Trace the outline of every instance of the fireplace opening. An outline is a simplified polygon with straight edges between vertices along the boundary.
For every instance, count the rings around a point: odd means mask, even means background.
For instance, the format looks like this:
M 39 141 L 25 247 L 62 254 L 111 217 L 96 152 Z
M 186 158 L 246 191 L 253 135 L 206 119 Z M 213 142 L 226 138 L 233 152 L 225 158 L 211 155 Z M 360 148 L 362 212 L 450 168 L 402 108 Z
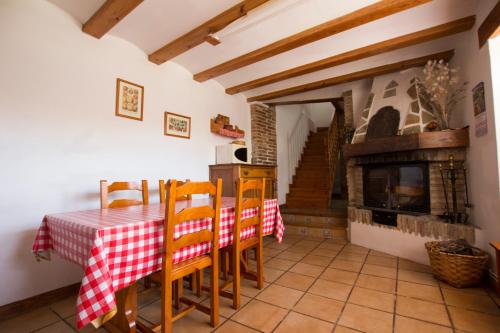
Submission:
M 429 179 L 428 163 L 406 163 L 404 164 L 388 164 L 366 165 L 363 168 L 363 178 L 364 206 L 372 210 L 372 217 L 374 222 L 390 225 L 396 225 L 396 221 L 397 213 L 414 214 L 430 214 Z

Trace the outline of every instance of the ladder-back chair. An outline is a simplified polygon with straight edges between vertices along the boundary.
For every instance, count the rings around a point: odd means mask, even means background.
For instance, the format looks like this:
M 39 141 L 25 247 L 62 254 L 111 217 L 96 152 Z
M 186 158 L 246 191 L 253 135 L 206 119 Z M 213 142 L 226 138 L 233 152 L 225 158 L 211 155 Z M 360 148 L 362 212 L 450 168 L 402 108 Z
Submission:
M 235 223 L 233 227 L 233 242 L 231 246 L 224 248 L 222 256 L 224 272 L 224 278 L 227 280 L 228 259 L 230 254 L 232 259 L 231 261 L 232 281 L 226 281 L 220 289 L 220 295 L 225 297 L 232 298 L 233 302 L 233 307 L 237 310 L 240 306 L 240 292 L 241 276 L 257 281 L 257 288 L 262 289 L 264 285 L 263 242 L 264 203 L 265 199 L 265 179 L 247 179 L 239 178 L 237 182 L 237 192 L 235 208 Z M 250 272 L 247 262 L 246 250 L 255 249 L 255 258 L 257 263 L 256 272 Z M 243 230 L 250 227 L 255 228 L 255 234 L 245 239 L 241 239 L 241 234 Z M 243 216 L 243 212 L 250 209 L 257 210 L 256 215 L 249 217 Z M 232 293 L 224 290 L 232 285 Z
M 159 195 L 160 203 L 165 203 L 166 201 L 166 184 L 164 180 L 159 180 Z M 186 200 L 191 200 L 193 195 L 189 194 L 177 198 L 177 201 Z M 187 179 L 184 181 L 177 181 L 177 187 L 179 187 L 191 181 L 189 180 L 191 179 Z
M 210 323 L 213 328 L 218 324 L 219 303 L 218 286 L 218 254 L 220 210 L 222 187 L 222 180 L 218 179 L 216 186 L 209 182 L 188 182 L 181 186 L 177 187 L 178 181 L 172 180 L 167 184 L 166 203 L 166 214 L 164 228 L 164 236 L 161 278 L 162 292 L 162 315 L 160 324 L 152 328 L 138 321 L 137 326 L 140 331 L 149 333 L 156 332 L 172 332 L 172 326 L 175 321 L 182 318 L 190 312 L 197 309 L 210 315 Z M 201 304 L 182 296 L 182 288 L 183 278 L 200 270 L 211 267 L 210 290 L 210 307 Z M 210 241 L 211 247 L 210 252 L 178 263 L 173 264 L 173 256 L 178 250 L 191 245 L 199 244 Z M 184 235 L 177 239 L 173 238 L 176 225 L 191 220 L 197 220 L 211 218 L 211 229 L 205 229 Z M 176 213 L 176 202 L 181 200 L 177 198 L 193 194 L 209 194 L 212 199 L 211 204 L 203 206 L 185 208 Z M 186 304 L 186 308 L 174 315 L 172 305 L 179 309 L 181 303 Z
M 190 288 L 193 291 L 196 285 L 197 288 L 197 295 L 201 297 L 201 290 L 203 282 L 203 276 L 202 272 L 198 271 L 189 278 Z M 159 180 L 159 199 L 160 203 L 166 203 L 167 192 L 165 180 Z M 149 289 L 152 281 L 156 283 L 161 283 L 161 274 L 157 273 L 154 273 L 150 276 L 145 278 L 144 283 L 146 289 Z M 192 194 L 188 194 L 177 198 L 177 201 L 188 200 L 192 200 Z M 191 181 L 188 178 L 184 181 L 177 181 L 177 188 Z
M 140 185 L 134 182 L 114 182 L 110 184 L 105 180 L 100 180 L 100 196 L 101 208 L 114 208 L 131 206 L 138 205 L 149 205 L 148 184 L 147 180 L 142 180 Z M 135 199 L 117 199 L 110 202 L 108 200 L 108 195 L 116 191 L 140 191 L 142 194 L 142 201 Z

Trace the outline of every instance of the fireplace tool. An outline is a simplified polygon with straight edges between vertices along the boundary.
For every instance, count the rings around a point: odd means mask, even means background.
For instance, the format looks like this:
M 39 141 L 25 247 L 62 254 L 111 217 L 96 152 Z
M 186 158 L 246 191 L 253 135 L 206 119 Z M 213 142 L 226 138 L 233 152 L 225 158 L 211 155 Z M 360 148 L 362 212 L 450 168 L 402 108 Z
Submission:
M 442 164 L 439 164 L 439 168 L 441 176 L 444 195 L 446 212 L 443 217 L 447 221 L 450 223 L 454 223 L 467 224 L 469 216 L 465 210 L 471 207 L 468 196 L 468 188 L 466 170 L 463 162 L 459 168 L 454 159 L 454 155 L 450 153 L 447 165 L 444 168 Z M 460 173 L 463 173 L 464 185 L 465 185 L 464 192 L 464 210 L 459 212 L 457 194 L 457 183 Z M 451 209 L 450 206 L 448 192 L 451 192 Z

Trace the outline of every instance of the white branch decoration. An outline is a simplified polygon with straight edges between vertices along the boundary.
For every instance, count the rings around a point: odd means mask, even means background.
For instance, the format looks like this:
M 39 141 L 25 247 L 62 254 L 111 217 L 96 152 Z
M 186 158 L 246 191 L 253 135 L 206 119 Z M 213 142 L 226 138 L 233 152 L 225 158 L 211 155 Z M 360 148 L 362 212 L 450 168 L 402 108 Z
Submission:
M 449 64 L 442 60 L 436 61 L 429 60 L 423 70 L 424 77 L 423 78 L 422 83 L 428 94 L 434 110 L 432 110 L 437 118 L 441 129 L 448 129 L 451 114 L 459 102 L 464 98 L 466 82 L 461 85 L 459 83 L 458 70 L 450 66 Z

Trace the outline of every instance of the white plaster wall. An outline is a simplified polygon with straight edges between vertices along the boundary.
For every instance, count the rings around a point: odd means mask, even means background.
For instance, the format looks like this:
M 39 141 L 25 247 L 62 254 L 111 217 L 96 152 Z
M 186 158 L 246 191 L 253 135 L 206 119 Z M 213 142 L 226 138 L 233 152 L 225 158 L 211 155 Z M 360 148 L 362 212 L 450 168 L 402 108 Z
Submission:
M 439 240 L 431 237 L 425 237 L 415 234 L 405 233 L 393 228 L 386 228 L 358 223 L 349 223 L 352 243 L 397 256 L 424 264 L 429 265 L 429 260 L 425 246 L 426 242 Z M 477 243 L 482 243 L 485 235 L 481 230 L 476 230 L 475 235 Z
M 314 123 L 318 127 L 329 127 L 331 122 L 333 118 L 334 111 L 335 109 L 332 103 L 317 103 L 315 104 L 306 104 L 305 106 L 308 112 L 310 118 Z
M 304 105 L 288 105 L 284 106 L 276 106 L 276 131 L 277 139 L 278 183 L 278 198 L 279 204 L 284 204 L 286 201 L 286 194 L 289 190 L 289 181 L 288 158 L 288 137 L 292 131 L 297 121 L 300 116 L 301 112 L 306 112 Z
M 335 109 L 331 103 L 319 103 L 315 104 L 289 105 L 276 106 L 277 147 L 278 171 L 278 200 L 280 205 L 286 203 L 286 195 L 289 191 L 289 179 L 290 171 L 288 167 L 288 138 L 292 132 L 302 112 L 304 113 L 312 120 L 316 127 L 328 127 L 333 117 Z
M 481 229 L 481 236 L 476 238 L 476 245 L 494 256 L 494 252 L 488 242 L 500 240 L 500 189 L 498 155 L 498 143 L 497 132 L 498 114 L 495 114 L 493 99 L 493 86 L 491 73 L 490 50 L 487 44 L 480 49 L 478 45 L 477 30 L 487 15 L 496 4 L 496 0 L 486 0 L 478 2 L 476 11 L 476 25 L 469 31 L 455 36 L 455 56 L 450 63 L 459 68 L 463 80 L 468 82 L 465 99 L 452 115 L 451 122 L 451 127 L 470 126 L 470 146 L 468 150 L 469 190 L 470 199 L 474 206 L 471 213 L 471 217 L 474 224 Z M 351 232 L 352 242 L 385 251 L 390 249 L 385 245 L 388 237 L 400 244 L 401 240 L 407 239 L 408 245 L 401 244 L 401 250 L 389 253 L 412 259 L 412 251 L 422 254 L 421 246 L 426 240 L 420 240 L 412 235 L 399 234 L 398 238 L 390 236 L 386 229 L 378 230 L 366 229 L 370 226 L 361 226 L 357 223 L 353 223 Z M 476 137 L 474 131 L 474 122 L 472 96 L 471 90 L 480 82 L 485 82 L 485 94 L 488 123 L 488 133 L 482 137 Z M 413 257 L 415 261 L 419 258 L 423 260 L 422 256 Z
M 498 151 L 498 142 L 496 122 L 498 123 L 498 105 L 494 106 L 493 99 L 493 86 L 491 73 L 492 69 L 490 59 L 488 43 L 479 50 L 478 43 L 477 30 L 487 15 L 496 4 L 497 0 L 483 0 L 478 3 L 476 15 L 476 24 L 470 31 L 464 34 L 461 42 L 456 45 L 456 55 L 451 63 L 458 67 L 464 80 L 468 82 L 466 97 L 461 106 L 456 110 L 456 114 L 452 119 L 451 126 L 458 127 L 466 125 L 470 125 L 470 147 L 468 151 L 469 183 L 469 195 L 474 207 L 472 211 L 472 221 L 483 230 L 484 237 L 477 245 L 487 251 L 493 256 L 494 252 L 488 242 L 500 240 L 500 203 Z M 472 95 L 472 90 L 480 81 L 484 82 L 487 118 L 488 122 L 488 133 L 482 137 L 475 137 Z M 497 85 L 496 90 L 497 96 L 499 91 Z
M 31 252 L 31 246 L 37 229 L 45 213 L 98 208 L 98 183 L 100 179 L 117 180 L 150 179 L 150 201 L 157 201 L 157 181 L 161 178 L 189 178 L 193 180 L 208 180 L 208 165 L 215 163 L 215 145 L 230 142 L 209 132 L 209 119 L 219 113 L 230 116 L 233 123 L 247 131 L 246 141 L 250 142 L 250 123 L 248 107 L 243 98 L 226 95 L 222 87 L 213 81 L 200 84 L 193 81 L 190 72 L 171 62 L 158 66 L 148 61 L 145 53 L 122 39 L 108 36 L 98 40 L 81 32 L 81 25 L 61 10 L 46 1 L 2 0 L 0 4 L 0 149 L 0 171 L 3 189 L 0 195 L 0 280 L 3 286 L 0 290 L 0 305 L 12 302 L 79 281 L 82 275 L 82 269 L 56 257 L 50 262 L 36 263 Z M 116 77 L 125 79 L 145 86 L 144 121 L 136 121 L 114 116 Z M 163 136 L 163 111 L 170 111 L 192 117 L 191 140 Z

